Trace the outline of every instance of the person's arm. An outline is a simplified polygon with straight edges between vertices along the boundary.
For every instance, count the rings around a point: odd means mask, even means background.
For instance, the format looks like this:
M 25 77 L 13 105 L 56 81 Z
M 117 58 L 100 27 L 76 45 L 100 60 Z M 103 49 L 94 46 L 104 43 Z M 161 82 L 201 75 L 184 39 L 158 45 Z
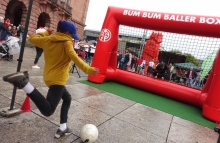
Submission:
M 43 48 L 43 46 L 45 42 L 43 42 L 46 36 L 49 36 L 51 34 L 47 31 L 40 33 L 31 35 L 28 39 L 29 42 L 34 45 L 38 47 Z
M 198 75 L 194 70 L 195 77 L 194 77 L 195 79 Z
M 84 45 L 90 46 L 88 43 L 84 42 L 79 42 L 78 45 L 82 47 L 86 46 Z
M 2 29 L 8 31 L 9 31 L 7 27 L 5 27 L 4 23 L 1 23 L 0 21 L 0 29 Z
M 94 72 L 98 72 L 96 71 L 97 69 L 93 67 L 91 67 L 80 58 L 78 56 L 74 50 L 73 49 L 72 43 L 69 41 L 64 43 L 65 51 L 70 58 L 81 70 L 87 74 L 93 75 L 97 74 Z
M 186 75 L 185 73 L 186 78 L 189 78 L 189 75 L 190 71 L 187 71 Z

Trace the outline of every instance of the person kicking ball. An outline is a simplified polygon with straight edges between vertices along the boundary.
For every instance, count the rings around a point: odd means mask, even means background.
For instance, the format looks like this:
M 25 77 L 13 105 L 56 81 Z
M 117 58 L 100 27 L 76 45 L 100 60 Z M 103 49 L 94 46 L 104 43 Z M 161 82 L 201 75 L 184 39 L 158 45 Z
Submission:
M 12 84 L 20 89 L 23 89 L 30 98 L 36 105 L 40 111 L 44 116 L 51 116 L 54 112 L 60 101 L 62 98 L 63 102 L 61 107 L 60 120 L 60 126 L 55 135 L 56 138 L 59 138 L 63 136 L 71 133 L 71 131 L 67 126 L 68 112 L 70 107 L 71 101 L 71 95 L 67 90 L 65 86 L 69 76 L 70 62 L 72 61 L 83 71 L 87 74 L 91 75 L 95 75 L 98 73 L 98 69 L 94 67 L 91 67 L 87 64 L 80 58 L 79 58 L 74 50 L 72 43 L 72 38 L 79 40 L 79 39 L 76 33 L 76 29 L 75 25 L 68 21 L 59 21 L 57 31 L 53 34 L 53 30 L 47 28 L 46 31 L 41 33 L 35 34 L 29 37 L 28 41 L 34 45 L 43 49 L 44 53 L 44 58 L 45 62 L 43 78 L 45 83 L 49 88 L 46 98 L 35 88 L 31 84 L 29 81 L 29 76 L 28 71 L 19 72 L 7 75 L 3 77 L 3 80 Z

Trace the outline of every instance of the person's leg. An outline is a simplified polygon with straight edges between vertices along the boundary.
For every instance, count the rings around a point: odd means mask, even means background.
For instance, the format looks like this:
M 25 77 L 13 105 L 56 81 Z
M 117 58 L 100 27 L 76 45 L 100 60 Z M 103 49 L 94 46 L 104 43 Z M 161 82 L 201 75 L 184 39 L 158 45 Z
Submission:
M 190 86 L 191 88 L 192 84 L 192 79 L 190 77 L 188 80 L 188 86 Z
M 155 70 L 154 72 L 153 70 L 153 74 L 152 72 L 153 77 L 156 77 L 158 72 Z
M 67 126 L 68 113 L 71 103 L 71 96 L 68 91 L 67 91 L 65 87 L 64 87 L 62 99 L 63 101 L 61 108 L 60 119 L 60 126 L 55 135 L 56 138 L 59 138 L 65 135 L 67 135 L 71 133 L 72 132 Z
M 60 115 L 60 126 L 56 133 L 55 132 L 55 137 L 58 138 L 62 137 L 63 136 L 68 135 L 72 132 L 69 128 L 68 129 L 66 124 L 67 122 L 68 112 L 70 107 L 71 101 L 71 96 L 66 89 L 65 86 L 59 85 L 53 85 L 49 87 L 49 90 L 46 98 L 36 89 L 34 89 L 32 93 L 28 94 L 28 95 L 38 108 L 43 115 L 48 116 L 52 115 L 56 109 L 62 97 L 63 101 Z
M 143 75 L 144 74 L 144 70 L 141 66 L 140 68 L 140 74 Z
M 122 69 L 123 67 L 123 63 L 121 62 L 119 62 L 119 69 Z
M 7 75 L 3 77 L 3 80 L 12 84 L 20 89 L 23 89 L 26 93 L 36 105 L 40 111 L 43 115 L 48 116 L 52 115 L 56 108 L 59 102 L 62 97 L 64 89 L 64 86 L 58 85 L 54 85 L 50 87 L 46 98 L 36 89 L 30 84 L 29 79 L 29 75 L 27 71 L 23 71 L 25 72 L 19 72 L 12 74 Z
M 70 93 L 67 91 L 66 87 L 64 87 L 62 99 L 63 101 L 61 109 L 60 120 L 60 124 L 67 123 L 68 113 L 71 103 L 72 98 L 71 97 Z
M 36 47 L 36 56 L 34 62 L 34 66 L 37 66 L 38 61 L 41 56 L 43 52 L 43 49 Z
M 27 94 L 30 98 L 35 104 L 43 115 L 45 116 L 49 116 L 53 114 L 62 97 L 64 90 L 64 86 L 60 85 L 53 85 L 49 87 L 48 93 L 46 98 L 36 89 L 34 89 L 31 93 Z
M 196 82 L 196 87 L 199 88 L 200 86 L 200 81 L 198 79 Z
M 63 136 L 68 135 L 72 132 L 69 128 L 68 129 L 66 124 L 67 122 L 67 116 L 68 112 L 71 102 L 71 96 L 67 91 L 65 87 L 66 86 L 58 85 L 53 85 L 49 87 L 49 90 L 46 98 L 36 89 L 35 89 L 29 94 L 27 94 L 35 104 L 43 115 L 48 116 L 52 115 L 56 109 L 62 97 L 63 100 L 60 117 L 60 126 L 56 133 L 55 132 L 55 137 L 58 138 L 62 137 Z
M 67 92 L 65 88 L 65 86 L 59 85 L 53 85 L 49 87 L 49 90 L 46 98 L 36 89 L 29 83 L 29 76 L 27 71 L 23 71 L 25 72 L 19 72 L 7 75 L 3 77 L 3 80 L 12 84 L 20 89 L 23 89 L 26 93 L 36 105 L 42 114 L 46 116 L 49 116 L 53 114 L 62 97 L 63 101 L 64 100 L 61 111 L 62 113 L 62 123 L 63 121 L 66 122 L 67 120 L 67 115 L 69 108 L 71 100 L 71 97 Z M 71 130 L 68 128 L 62 130 L 59 128 L 56 133 L 54 137 L 59 138 L 65 135 L 67 135 L 71 133 Z
M 22 38 L 23 34 L 24 33 L 20 32 L 20 42 L 22 42 Z
M 130 71 L 131 68 L 130 65 L 126 65 L 126 69 L 124 70 Z
M 165 76 L 164 75 L 163 73 L 158 73 L 157 78 L 161 78 Z
M 127 70 L 127 63 L 123 63 L 123 70 Z
M 138 75 L 140 72 L 140 65 L 138 65 L 137 70 Z
M 149 74 L 149 77 L 153 77 L 153 69 L 151 69 L 148 74 Z
M 150 76 L 151 68 L 149 65 L 147 71 L 147 76 Z

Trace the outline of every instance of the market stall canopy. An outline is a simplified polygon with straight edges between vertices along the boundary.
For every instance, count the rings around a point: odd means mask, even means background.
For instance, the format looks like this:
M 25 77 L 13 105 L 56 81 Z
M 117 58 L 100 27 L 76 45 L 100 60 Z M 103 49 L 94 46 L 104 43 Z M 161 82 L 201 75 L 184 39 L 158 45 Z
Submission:
M 191 68 L 189 67 L 193 67 L 195 71 L 202 71 L 202 68 L 199 67 L 190 62 L 186 63 L 174 63 L 174 66 L 182 69 L 187 69 L 187 70 Z

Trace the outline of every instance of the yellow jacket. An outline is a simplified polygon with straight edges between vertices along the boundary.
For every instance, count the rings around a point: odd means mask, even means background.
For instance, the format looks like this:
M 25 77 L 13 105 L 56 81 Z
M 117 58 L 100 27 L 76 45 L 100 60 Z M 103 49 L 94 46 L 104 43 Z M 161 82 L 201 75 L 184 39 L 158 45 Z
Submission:
M 36 34 L 35 34 L 29 37 L 28 41 L 34 45 L 43 49 L 44 53 L 45 66 L 44 67 L 44 73 L 43 77 L 45 82 L 48 87 L 52 85 L 65 85 L 67 81 L 69 78 L 70 64 L 71 60 L 84 72 L 87 74 L 93 74 L 94 68 L 85 63 L 82 59 L 78 57 L 78 56 L 74 50 L 71 37 L 63 33 L 57 32 L 49 36 L 49 35 L 48 31 Z

